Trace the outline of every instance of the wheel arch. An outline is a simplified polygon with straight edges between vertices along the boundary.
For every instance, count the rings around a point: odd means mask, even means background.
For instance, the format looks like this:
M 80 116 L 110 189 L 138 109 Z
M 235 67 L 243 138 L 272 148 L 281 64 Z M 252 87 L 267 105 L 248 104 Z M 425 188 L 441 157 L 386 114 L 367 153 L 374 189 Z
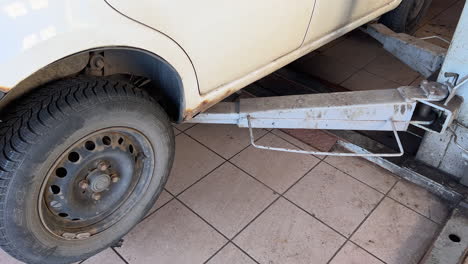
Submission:
M 68 77 L 80 75 L 87 75 L 110 76 L 122 75 L 142 77 L 149 79 L 151 82 L 143 87 L 151 95 L 161 103 L 172 120 L 177 122 L 182 121 L 185 107 L 185 98 L 183 85 L 181 77 L 174 67 L 161 57 L 145 50 L 129 47 L 102 47 L 83 51 L 60 59 L 40 69 L 24 79 L 9 91 L 0 102 L 0 109 L 3 109 L 24 95 L 47 83 Z M 99 54 L 104 60 L 104 65 L 99 74 L 91 67 L 90 62 L 95 54 Z

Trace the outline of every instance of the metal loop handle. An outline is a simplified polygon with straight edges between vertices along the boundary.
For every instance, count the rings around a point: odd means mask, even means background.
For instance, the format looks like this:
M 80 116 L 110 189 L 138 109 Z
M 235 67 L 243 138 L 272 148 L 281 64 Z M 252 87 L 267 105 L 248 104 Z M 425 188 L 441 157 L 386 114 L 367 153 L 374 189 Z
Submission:
M 270 150 L 277 151 L 294 153 L 315 155 L 328 156 L 340 156 L 363 157 L 399 157 L 404 154 L 404 150 L 399 137 L 395 126 L 393 120 L 389 120 L 388 122 L 391 122 L 393 130 L 394 135 L 399 148 L 400 153 L 351 153 L 329 152 L 311 151 L 292 149 L 274 147 L 259 145 L 255 144 L 255 139 L 253 133 L 253 131 L 250 120 L 251 118 L 248 114 L 247 119 L 250 136 L 250 142 L 253 147 L 260 149 Z

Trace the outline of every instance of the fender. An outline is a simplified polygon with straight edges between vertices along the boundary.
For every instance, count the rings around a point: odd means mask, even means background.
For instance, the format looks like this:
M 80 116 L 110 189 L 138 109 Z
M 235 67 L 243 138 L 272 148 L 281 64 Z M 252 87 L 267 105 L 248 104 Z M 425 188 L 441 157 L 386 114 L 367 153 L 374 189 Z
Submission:
M 17 88 L 26 89 L 24 84 L 30 76 L 56 61 L 71 57 L 84 51 L 113 47 L 126 47 L 145 51 L 147 53 L 163 59 L 175 69 L 179 75 L 183 85 L 185 108 L 193 108 L 199 105 L 202 100 L 199 93 L 196 73 L 187 54 L 175 41 L 158 31 L 132 20 L 117 12 L 104 1 L 80 0 L 20 1 L 7 0 L 1 4 L 2 14 L 0 18 L 0 24 L 16 28 L 9 34 L 3 34 L 2 49 L 0 56 L 0 90 L 7 94 L 1 102 L 11 100 L 14 94 L 21 94 L 11 92 Z

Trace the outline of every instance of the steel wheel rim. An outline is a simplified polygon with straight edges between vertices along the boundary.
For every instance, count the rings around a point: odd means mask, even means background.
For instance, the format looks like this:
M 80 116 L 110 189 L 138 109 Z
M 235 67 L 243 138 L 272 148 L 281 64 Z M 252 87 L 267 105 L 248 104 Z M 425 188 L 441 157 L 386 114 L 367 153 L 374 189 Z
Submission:
M 113 127 L 100 130 L 90 134 L 75 142 L 62 153 L 48 172 L 40 190 L 38 202 L 38 209 L 42 224 L 51 233 L 67 240 L 86 239 L 107 229 L 115 224 L 138 203 L 152 179 L 154 163 L 154 153 L 149 141 L 142 133 L 132 128 L 120 127 Z

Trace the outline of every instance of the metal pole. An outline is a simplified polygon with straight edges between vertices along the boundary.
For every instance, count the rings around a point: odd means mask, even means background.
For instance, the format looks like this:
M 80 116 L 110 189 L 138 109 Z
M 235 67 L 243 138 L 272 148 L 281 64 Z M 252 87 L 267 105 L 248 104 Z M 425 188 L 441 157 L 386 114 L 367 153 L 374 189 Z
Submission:
M 464 102 L 461 106 L 459 116 L 450 129 L 441 135 L 431 133 L 427 133 L 417 154 L 417 159 L 457 177 L 463 185 L 468 186 L 468 155 L 467 151 L 468 147 L 468 82 L 466 81 L 468 78 L 468 1 L 464 8 L 445 60 L 438 78 L 438 82 L 452 84 L 457 95 L 463 98 Z

